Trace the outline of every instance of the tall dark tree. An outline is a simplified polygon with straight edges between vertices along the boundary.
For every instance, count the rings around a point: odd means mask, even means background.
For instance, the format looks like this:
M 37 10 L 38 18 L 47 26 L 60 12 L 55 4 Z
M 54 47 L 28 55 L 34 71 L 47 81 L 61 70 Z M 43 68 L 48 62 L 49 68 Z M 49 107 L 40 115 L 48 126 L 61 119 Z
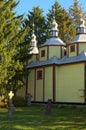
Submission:
M 73 26 L 76 28 L 78 24 L 79 19 L 80 19 L 82 13 L 82 17 L 86 19 L 86 14 L 81 5 L 78 1 L 79 0 L 74 0 L 73 4 L 74 5 L 70 6 L 69 11 L 71 17 L 73 18 L 74 22 Z
M 15 76 L 16 73 L 22 71 L 23 66 L 21 61 L 19 61 L 19 59 L 15 56 L 18 55 L 19 51 L 19 46 L 18 46 L 23 40 L 25 36 L 27 31 L 26 32 L 26 28 L 23 27 L 23 16 L 17 16 L 14 10 L 18 3 L 17 4 L 15 0 L 2 0 L 4 1 L 0 1 L 0 25 L 1 23 L 0 30 L 0 87 L 6 87 L 6 90 L 13 90 L 13 86 L 11 80 L 13 76 Z M 10 85 L 9 83 L 10 80 Z
M 39 45 L 45 42 L 46 38 L 46 35 L 47 29 L 45 16 L 43 14 L 43 10 L 39 8 L 41 7 L 37 6 L 38 7 L 33 7 L 33 9 L 32 10 L 28 12 L 27 18 L 25 23 L 26 23 L 27 26 L 29 26 L 29 32 L 28 39 L 30 42 L 31 38 L 33 26 L 33 22 L 35 26 L 34 25 L 35 34 L 37 38 L 38 44 Z
M 32 10 L 28 12 L 27 19 L 26 17 L 24 26 L 28 28 L 28 33 L 25 37 L 24 42 L 20 43 L 20 52 L 18 56 L 19 59 L 21 59 L 19 60 L 23 62 L 24 66 L 22 73 L 22 75 L 24 78 L 25 83 L 26 85 L 25 84 L 26 89 L 26 93 L 27 95 L 28 80 L 28 75 L 29 73 L 26 67 L 28 63 L 28 61 L 31 57 L 32 56 L 28 54 L 28 49 L 30 46 L 31 42 L 31 38 L 33 30 L 33 23 L 34 25 L 34 32 L 37 38 L 37 44 L 39 45 L 43 43 L 44 43 L 44 42 L 46 38 L 46 29 L 47 31 L 46 26 L 46 22 L 44 14 L 43 16 L 43 11 L 44 10 L 40 9 L 40 7 L 33 7 L 33 8 Z
M 83 9 L 81 5 L 78 1 L 79 0 L 74 0 L 73 4 L 74 5 L 70 6 L 69 11 L 69 13 L 71 17 L 73 20 L 73 24 L 72 25 L 75 29 L 75 36 L 76 34 L 76 29 L 79 23 L 79 20 L 81 17 L 84 18 L 85 22 L 86 20 L 86 13 Z

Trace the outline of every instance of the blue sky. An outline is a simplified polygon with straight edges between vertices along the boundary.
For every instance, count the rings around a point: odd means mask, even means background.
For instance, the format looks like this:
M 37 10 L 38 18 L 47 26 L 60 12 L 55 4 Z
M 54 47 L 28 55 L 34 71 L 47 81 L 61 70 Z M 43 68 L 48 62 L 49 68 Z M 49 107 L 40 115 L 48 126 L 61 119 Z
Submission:
M 48 13 L 48 10 L 52 8 L 51 7 L 55 2 L 55 0 L 20 0 L 20 2 L 17 7 L 16 9 L 17 13 L 17 14 L 21 14 L 25 13 L 26 16 L 28 13 L 28 11 L 33 10 L 31 9 L 35 6 L 40 6 L 40 8 L 42 8 L 44 12 L 44 14 Z M 58 1 L 62 7 L 66 8 L 67 9 L 73 4 L 73 0 L 58 0 Z M 78 0 L 80 4 L 82 4 L 83 9 L 86 11 L 86 0 Z

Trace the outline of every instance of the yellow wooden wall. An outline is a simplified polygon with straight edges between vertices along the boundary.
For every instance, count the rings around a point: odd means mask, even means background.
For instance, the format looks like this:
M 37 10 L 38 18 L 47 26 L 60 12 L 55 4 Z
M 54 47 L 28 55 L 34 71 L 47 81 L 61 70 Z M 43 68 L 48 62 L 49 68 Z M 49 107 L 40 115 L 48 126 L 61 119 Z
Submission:
M 36 61 L 36 55 L 31 55 L 31 57 L 28 61 L 28 65 L 30 62 Z
M 61 46 L 49 46 L 49 58 L 53 58 L 51 57 L 56 56 L 57 56 L 59 59 L 61 55 L 60 50 L 61 52 L 60 47 Z
M 82 102 L 83 104 L 84 100 L 84 86 L 85 88 L 84 83 L 84 63 L 80 63 L 78 64 L 72 64 L 59 66 L 55 66 L 56 68 L 55 67 L 56 81 L 55 85 L 56 87 L 56 102 L 73 102 L 77 103 Z M 43 100 L 43 86 L 44 88 L 44 101 L 47 101 L 49 99 L 53 99 L 53 67 L 51 66 L 47 66 L 49 67 L 43 67 L 45 68 L 39 67 L 41 68 L 37 68 L 36 67 L 36 71 L 35 70 L 35 69 L 32 69 L 29 75 L 28 84 L 28 93 L 31 93 L 33 97 L 32 100 L 33 102 L 34 100 L 34 85 L 36 85 L 36 96 L 36 101 L 38 101 L 42 102 Z M 41 70 L 45 73 L 42 74 L 44 74 L 42 80 L 37 80 L 37 75 L 35 75 L 35 71 L 37 74 L 38 69 L 39 70 Z M 43 84 L 43 79 L 44 81 L 44 87 Z M 35 83 L 35 78 L 36 80 L 36 84 Z
M 74 52 L 70 52 L 70 49 L 71 45 L 69 45 L 67 51 L 68 49 L 68 53 L 67 53 L 69 57 L 77 56 L 77 45 L 75 43 L 75 51 Z
M 75 64 L 60 66 L 59 68 L 59 72 L 57 68 L 56 70 L 56 101 L 59 102 L 78 102 L 76 103 L 80 102 L 84 102 L 84 63 L 80 63 L 82 64 Z
M 79 53 L 84 52 L 82 51 L 86 51 L 86 43 L 82 43 L 80 44 L 79 42 Z
M 43 101 L 43 79 L 44 75 L 42 75 L 42 79 L 41 80 L 37 80 L 37 71 L 42 70 L 42 72 L 43 72 L 43 68 L 39 68 L 37 69 L 36 70 L 36 101 Z M 43 74 L 43 73 L 42 73 L 42 74 Z
M 28 94 L 29 92 L 32 96 L 32 102 L 34 99 L 34 82 L 35 78 L 34 80 L 35 76 L 35 69 L 31 69 L 29 73 L 28 80 Z
M 53 71 L 52 66 L 48 66 L 50 67 L 46 67 L 45 70 L 45 101 L 49 100 L 47 99 L 52 99 L 53 97 Z
M 44 81 L 44 101 L 48 101 L 46 100 L 54 98 L 53 97 L 53 73 L 52 75 L 53 71 L 52 66 L 51 66 L 44 68 L 44 71 L 42 67 L 40 68 L 36 68 L 36 71 L 33 69 L 30 71 L 28 79 L 28 93 L 30 93 L 31 94 L 33 98 L 32 97 L 32 101 L 34 101 L 34 85 L 36 88 L 36 101 L 44 102 L 43 101 L 43 79 Z M 43 71 L 41 72 L 46 71 L 42 74 L 44 74 L 42 80 L 37 80 L 37 71 L 41 70 Z M 35 78 L 36 80 L 36 87 L 35 84 Z M 36 73 L 36 78 L 35 75 L 35 71 Z

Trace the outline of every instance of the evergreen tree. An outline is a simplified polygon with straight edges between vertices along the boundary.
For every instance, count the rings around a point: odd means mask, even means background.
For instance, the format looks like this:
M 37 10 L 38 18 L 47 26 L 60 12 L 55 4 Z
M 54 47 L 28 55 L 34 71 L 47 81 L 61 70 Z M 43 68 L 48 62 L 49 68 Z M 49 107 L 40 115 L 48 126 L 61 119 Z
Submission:
M 73 38 L 75 34 L 75 32 L 74 28 L 72 27 L 73 21 L 69 14 L 66 10 L 62 8 L 60 4 L 56 1 L 54 5 L 52 6 L 51 11 L 50 9 L 48 14 L 47 15 L 48 23 L 49 27 L 52 20 L 53 16 L 52 17 L 53 14 L 52 10 L 53 12 L 53 7 L 55 7 L 55 17 L 56 21 L 58 24 L 59 32 L 59 36 L 65 43 L 69 43 Z M 72 33 L 73 31 L 74 33 Z
M 33 7 L 32 11 L 29 11 L 26 20 L 25 18 L 25 22 L 24 27 L 27 27 L 28 29 L 28 34 L 25 36 L 24 41 L 25 42 L 20 43 L 19 46 L 20 47 L 19 54 L 17 57 L 21 60 L 19 61 L 22 61 L 24 66 L 23 69 L 22 74 L 24 81 L 26 89 L 26 93 L 27 95 L 28 80 L 28 75 L 29 73 L 26 67 L 30 58 L 31 58 L 31 55 L 28 54 L 28 49 L 30 46 L 32 33 L 33 27 L 33 22 L 35 26 L 34 27 L 35 34 L 37 38 L 38 45 L 39 45 L 45 42 L 46 36 L 46 29 L 47 31 L 46 27 L 46 23 L 45 18 L 43 14 L 43 10 L 38 7 Z M 18 76 L 18 75 L 15 77 L 20 77 L 22 76 Z
M 75 31 L 75 36 L 76 34 L 76 29 L 78 25 L 79 21 L 79 20 L 81 17 L 84 18 L 85 22 L 86 20 L 86 12 L 83 11 L 82 7 L 79 3 L 78 0 L 74 0 L 73 4 L 69 9 L 69 13 L 72 19 L 73 19 L 73 23 L 72 26 L 74 27 Z
M 81 13 L 82 15 L 82 17 L 86 19 L 86 14 L 83 10 L 81 6 L 78 1 L 79 0 L 74 0 L 73 4 L 69 9 L 70 16 L 73 18 L 74 22 L 73 26 L 76 28 L 78 24 L 79 19 L 81 18 Z
M 24 27 L 22 26 L 24 21 L 23 20 L 23 16 L 16 16 L 16 12 L 15 14 L 14 10 L 18 3 L 17 4 L 15 0 L 2 0 L 4 1 L 0 1 L 0 25 L 1 23 L 0 30 L 0 87 L 5 88 L 7 89 L 5 90 L 13 90 L 12 86 L 13 86 L 11 81 L 12 77 L 16 75 L 16 73 L 20 72 L 21 71 L 22 71 L 23 66 L 22 64 L 16 56 L 17 55 L 19 54 L 19 46 L 18 46 L 23 40 L 27 31 L 26 32 L 26 28 L 22 28 Z M 10 85 L 9 83 L 10 80 Z
M 45 16 L 43 14 L 43 10 L 39 8 L 41 7 L 38 6 L 37 7 L 33 7 L 32 11 L 29 11 L 29 12 L 27 16 L 26 22 L 25 22 L 27 27 L 28 25 L 29 27 L 29 34 L 27 38 L 30 43 L 32 32 L 33 26 L 33 22 L 35 26 L 34 25 L 35 34 L 37 38 L 38 44 L 39 45 L 43 44 L 46 40 L 46 35 L 47 29 Z

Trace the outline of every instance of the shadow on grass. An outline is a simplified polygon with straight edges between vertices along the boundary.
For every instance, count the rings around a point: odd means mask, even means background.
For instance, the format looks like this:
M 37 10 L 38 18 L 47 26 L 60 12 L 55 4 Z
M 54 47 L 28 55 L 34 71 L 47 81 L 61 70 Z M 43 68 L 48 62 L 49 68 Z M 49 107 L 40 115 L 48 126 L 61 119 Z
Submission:
M 51 115 L 46 115 L 44 114 L 45 110 L 46 109 L 42 106 L 30 106 L 32 107 L 20 108 L 16 108 L 16 111 L 12 120 L 9 120 L 7 117 L 7 113 L 6 109 L 4 110 L 5 109 L 0 109 L 0 130 L 85 130 L 86 126 L 86 111 L 85 107 L 81 112 L 79 109 L 73 108 L 63 108 L 59 109 L 56 107 L 52 107 L 52 110 Z

